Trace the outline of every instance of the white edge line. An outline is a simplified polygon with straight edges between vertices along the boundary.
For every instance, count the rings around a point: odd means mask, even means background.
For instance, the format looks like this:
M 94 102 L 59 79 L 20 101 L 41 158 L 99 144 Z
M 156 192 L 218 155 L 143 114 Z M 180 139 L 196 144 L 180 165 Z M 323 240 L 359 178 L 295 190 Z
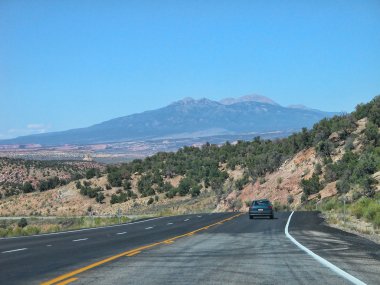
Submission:
M 0 240 L 17 239 L 34 237 L 45 236 L 56 235 L 70 233 L 86 231 L 100 229 L 117 227 L 124 226 L 126 226 L 134 224 L 142 223 L 154 220 L 165 218 L 168 218 L 166 217 L 155 217 L 157 218 L 145 219 L 147 220 L 133 222 L 121 224 L 112 225 L 99 227 L 87 228 L 75 230 L 65 231 L 56 232 L 52 233 L 48 233 L 33 235 L 28 236 L 10 237 L 4 238 L 0 238 Z
M 325 259 L 316 254 L 312 251 L 301 244 L 289 234 L 288 230 L 291 218 L 294 213 L 294 211 L 293 210 L 289 217 L 287 223 L 285 227 L 285 233 L 288 238 L 296 245 L 302 250 L 312 257 L 316 260 L 323 265 L 327 267 L 342 277 L 351 282 L 354 284 L 361 285 L 366 285 L 366 283 L 365 283 L 336 266 Z
M 19 248 L 21 249 L 17 249 L 6 251 L 1 252 L 3 253 L 8 253 L 20 251 L 27 250 L 27 248 Z
M 76 242 L 88 240 L 88 238 L 82 238 L 80 239 L 73 240 L 71 241 Z
M 115 234 L 119 235 L 122 235 L 128 233 L 126 232 L 120 232 Z

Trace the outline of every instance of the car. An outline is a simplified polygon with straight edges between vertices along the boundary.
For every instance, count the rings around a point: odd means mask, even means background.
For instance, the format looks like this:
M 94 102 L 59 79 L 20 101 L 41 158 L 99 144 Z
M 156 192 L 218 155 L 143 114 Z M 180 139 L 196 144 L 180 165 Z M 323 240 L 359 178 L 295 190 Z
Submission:
M 272 203 L 267 199 L 261 199 L 259 200 L 254 200 L 249 208 L 249 218 L 252 219 L 255 217 L 262 216 L 267 216 L 271 218 L 269 219 L 273 219 L 274 218 L 273 207 Z

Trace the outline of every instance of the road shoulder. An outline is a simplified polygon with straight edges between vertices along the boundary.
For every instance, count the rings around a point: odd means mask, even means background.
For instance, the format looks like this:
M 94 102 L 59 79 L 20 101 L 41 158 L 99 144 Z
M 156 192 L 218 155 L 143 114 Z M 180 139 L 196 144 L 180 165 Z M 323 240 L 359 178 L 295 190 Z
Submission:
M 328 226 L 318 212 L 295 212 L 289 226 L 289 233 L 300 243 L 321 257 L 327 260 L 357 278 L 368 284 L 374 284 L 375 280 L 379 281 L 380 271 L 380 245 L 374 242 L 357 235 L 343 231 L 339 229 Z

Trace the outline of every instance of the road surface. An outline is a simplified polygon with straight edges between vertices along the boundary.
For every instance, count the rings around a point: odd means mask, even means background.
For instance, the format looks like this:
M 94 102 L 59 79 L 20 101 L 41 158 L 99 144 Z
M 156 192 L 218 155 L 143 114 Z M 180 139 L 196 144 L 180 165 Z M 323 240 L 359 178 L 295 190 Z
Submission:
M 48 235 L 0 240 L 0 284 L 187 284 L 351 284 L 348 278 L 343 277 L 298 247 L 285 233 L 285 228 L 290 216 L 289 212 L 276 213 L 274 220 L 258 218 L 250 221 L 247 214 L 231 213 L 201 214 L 160 218 L 111 227 Z M 322 259 L 327 261 L 357 280 L 367 284 L 380 284 L 380 246 L 363 238 L 326 226 L 316 212 L 295 212 L 289 222 L 288 232 L 293 238 Z

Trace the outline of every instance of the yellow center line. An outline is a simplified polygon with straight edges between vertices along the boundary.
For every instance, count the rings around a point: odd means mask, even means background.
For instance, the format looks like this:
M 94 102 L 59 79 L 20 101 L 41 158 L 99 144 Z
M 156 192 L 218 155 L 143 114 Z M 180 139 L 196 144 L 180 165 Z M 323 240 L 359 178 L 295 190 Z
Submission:
M 128 257 L 130 257 L 138 254 L 142 252 L 140 251 L 137 251 L 127 254 Z
M 190 236 L 200 231 L 208 229 L 213 226 L 221 224 L 225 222 L 233 219 L 243 214 L 242 212 L 238 214 L 207 226 L 198 229 L 185 234 L 180 235 L 167 239 L 163 241 L 154 243 L 123 252 L 119 254 L 115 255 L 94 263 L 90 264 L 86 266 L 70 272 L 59 276 L 55 278 L 45 282 L 41 283 L 41 285 L 53 285 L 51 284 L 62 285 L 67 284 L 74 281 L 79 278 L 66 279 L 74 276 L 91 269 L 125 256 L 132 256 L 141 252 L 142 250 L 149 249 L 158 245 L 168 244 L 172 243 L 177 239 L 188 236 Z M 58 283 L 60 281 L 64 282 Z

